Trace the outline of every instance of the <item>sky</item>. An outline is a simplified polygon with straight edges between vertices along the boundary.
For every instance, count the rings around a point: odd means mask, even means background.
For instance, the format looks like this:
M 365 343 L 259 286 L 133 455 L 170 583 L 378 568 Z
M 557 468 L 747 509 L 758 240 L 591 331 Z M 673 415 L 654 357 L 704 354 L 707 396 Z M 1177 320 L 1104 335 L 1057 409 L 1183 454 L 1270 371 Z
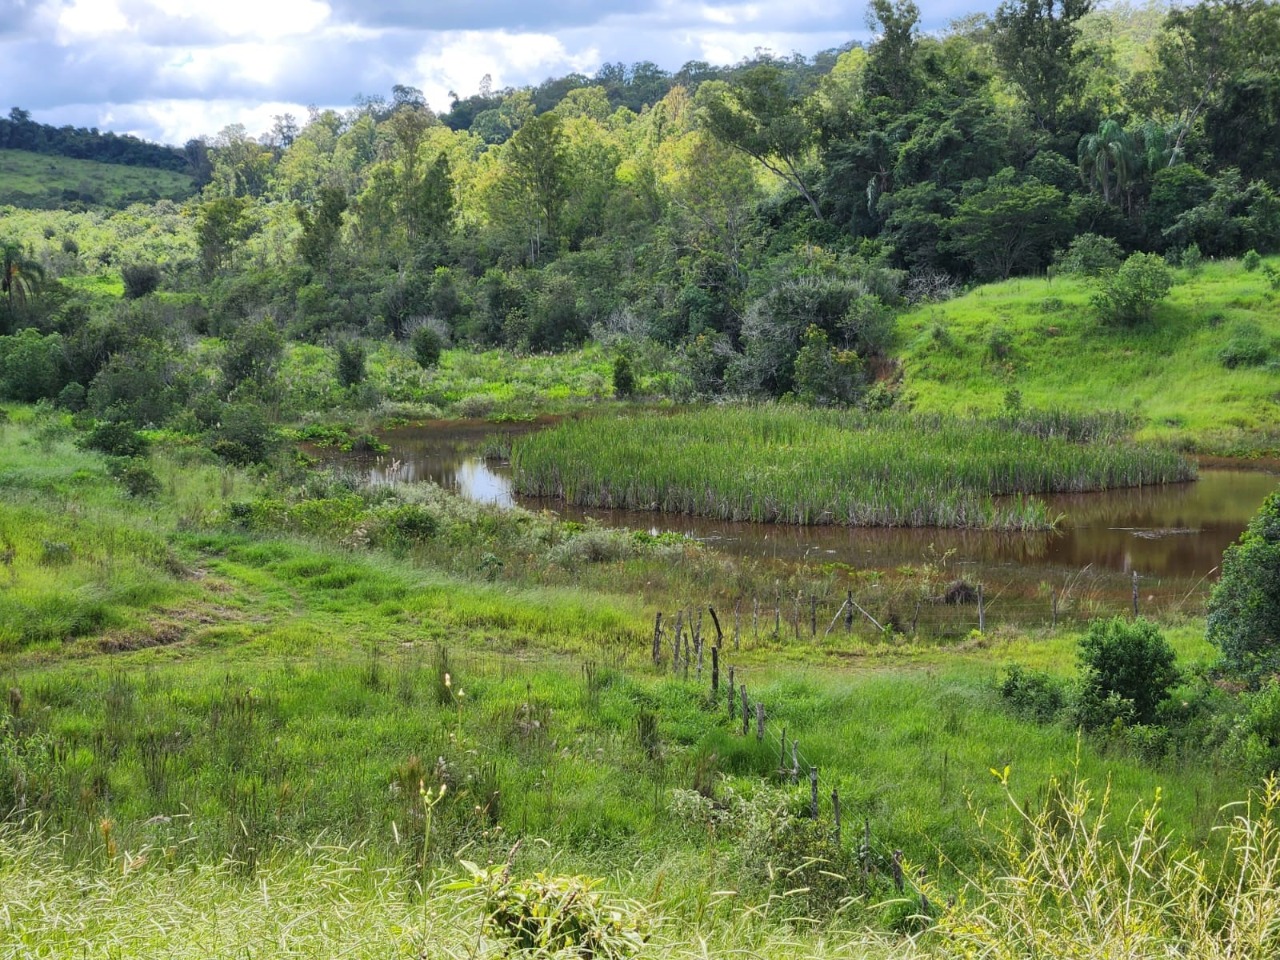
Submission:
M 798 51 L 807 55 L 869 36 L 865 0 L 465 0 L 9 0 L 0 0 L 0 88 L 9 96 L 0 111 L 18 105 L 46 124 L 98 127 L 175 145 L 241 122 L 253 136 L 270 129 L 273 117 L 287 112 L 304 121 L 309 106 L 346 108 L 359 93 L 389 95 L 394 83 L 419 87 L 436 110 L 448 110 L 451 90 L 465 96 L 477 91 L 486 73 L 496 88 L 529 84 L 575 71 L 591 76 L 605 62 L 650 60 L 672 71 L 691 59 L 730 64 L 763 48 L 785 55 Z M 977 0 L 919 0 L 925 29 L 940 28 L 953 18 L 991 4 Z

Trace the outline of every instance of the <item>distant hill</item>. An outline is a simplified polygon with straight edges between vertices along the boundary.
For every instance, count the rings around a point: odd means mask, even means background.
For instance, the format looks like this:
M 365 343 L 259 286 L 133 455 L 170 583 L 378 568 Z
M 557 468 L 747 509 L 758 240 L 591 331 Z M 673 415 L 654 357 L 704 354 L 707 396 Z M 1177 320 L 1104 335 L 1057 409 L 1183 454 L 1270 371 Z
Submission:
M 175 171 L 75 159 L 20 150 L 0 149 L 0 205 L 39 209 L 64 208 L 78 204 L 121 208 L 131 203 L 153 201 L 164 198 L 182 200 L 194 194 L 195 186 L 192 177 Z
M 184 151 L 172 146 L 150 142 L 132 135 L 89 128 L 43 124 L 32 119 L 29 111 L 14 106 L 6 118 L 0 118 L 0 149 L 11 149 L 121 165 L 153 168 L 183 173 L 189 172 L 188 158 Z

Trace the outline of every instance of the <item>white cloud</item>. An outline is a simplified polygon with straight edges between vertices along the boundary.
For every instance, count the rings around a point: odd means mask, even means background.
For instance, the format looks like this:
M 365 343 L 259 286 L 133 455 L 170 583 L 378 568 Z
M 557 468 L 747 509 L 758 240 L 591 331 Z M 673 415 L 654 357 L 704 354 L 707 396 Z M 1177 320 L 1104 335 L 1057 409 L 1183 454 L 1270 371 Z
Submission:
M 94 39 L 128 30 L 131 25 L 115 0 L 75 0 L 62 8 L 57 17 L 57 33 L 59 42 L 68 45 L 83 39 Z
M 448 91 L 470 92 L 476 89 L 482 76 L 490 74 L 494 88 L 538 82 L 550 76 L 594 70 L 600 63 L 599 52 L 592 45 L 571 52 L 562 40 L 551 34 L 529 33 L 512 34 L 505 31 L 451 31 L 434 36 L 423 48 L 414 61 L 414 73 L 429 102 L 439 107 L 448 106 Z

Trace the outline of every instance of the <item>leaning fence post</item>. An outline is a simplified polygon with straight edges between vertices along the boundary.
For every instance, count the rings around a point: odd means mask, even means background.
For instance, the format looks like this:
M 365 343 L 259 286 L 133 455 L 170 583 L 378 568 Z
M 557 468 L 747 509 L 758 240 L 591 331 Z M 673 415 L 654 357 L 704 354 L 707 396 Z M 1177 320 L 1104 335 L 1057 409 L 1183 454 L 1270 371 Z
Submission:
M 659 664 L 661 657 L 662 617 L 662 611 L 656 613 L 655 622 L 652 652 L 652 658 L 655 665 Z
M 765 710 L 763 702 L 758 701 L 755 706 L 757 734 L 757 740 L 761 742 L 764 740 L 765 724 Z
M 811 798 L 810 809 L 811 819 L 817 820 L 819 812 L 818 789 L 819 770 L 817 766 L 810 766 L 809 773 L 811 792 Z
M 711 684 L 712 693 L 713 697 L 718 694 L 719 686 L 719 646 L 713 646 L 711 652 L 712 665 Z
M 834 833 L 836 845 L 839 846 L 841 842 L 841 809 L 838 788 L 833 787 L 831 796 L 833 808 L 834 822 Z
M 716 641 L 715 646 L 721 646 L 723 642 L 723 631 L 714 607 L 708 607 L 710 614 L 716 633 Z
M 979 583 L 977 587 L 979 626 L 979 633 L 985 634 L 985 615 L 984 592 L 983 584 Z

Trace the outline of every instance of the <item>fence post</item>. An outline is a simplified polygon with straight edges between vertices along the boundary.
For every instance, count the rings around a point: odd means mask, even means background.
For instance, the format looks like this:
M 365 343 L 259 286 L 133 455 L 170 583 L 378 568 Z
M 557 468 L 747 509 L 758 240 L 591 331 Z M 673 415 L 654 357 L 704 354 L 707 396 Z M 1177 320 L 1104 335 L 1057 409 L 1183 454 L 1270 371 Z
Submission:
M 708 607 L 710 614 L 716 633 L 716 641 L 714 645 L 718 647 L 722 645 L 723 641 L 723 631 L 714 607 Z
M 779 769 L 780 772 L 786 769 L 787 740 L 786 739 L 786 728 L 783 728 L 781 735 L 781 743 Z
M 902 866 L 902 859 L 903 853 L 901 849 L 894 849 L 892 857 L 892 862 L 891 867 L 894 881 L 896 888 L 899 893 L 903 892 L 904 886 L 904 880 Z
M 1136 569 L 1132 572 L 1132 605 L 1133 617 L 1136 619 L 1139 613 L 1139 575 Z
M 816 638 L 817 614 L 817 597 L 811 594 L 810 601 L 810 612 L 811 638 Z
M 763 743 L 765 728 L 765 710 L 763 702 L 757 702 L 755 706 L 757 734 L 757 740 Z
M 799 770 L 798 747 L 797 743 L 793 738 L 791 746 L 791 783 L 794 784 L 798 783 Z
M 983 584 L 979 583 L 977 587 L 979 626 L 979 633 L 985 634 L 985 615 L 984 592 Z
M 813 820 L 817 821 L 819 812 L 818 789 L 819 771 L 817 766 L 811 766 L 809 770 L 811 793 L 810 813 Z
M 1056 588 L 1051 591 L 1052 621 L 1052 627 L 1056 630 L 1058 619 L 1059 592 Z
M 711 682 L 711 688 L 713 697 L 718 694 L 719 686 L 719 646 L 713 646 L 711 650 L 712 667 Z
M 728 672 L 727 694 L 728 710 L 729 719 L 734 719 L 735 715 L 736 690 L 735 683 L 735 667 L 731 665 Z
M 745 683 L 740 686 L 742 709 L 742 736 L 746 737 L 749 732 L 750 715 L 747 689 Z
M 677 672 L 679 668 L 681 636 L 683 631 L 683 611 L 682 609 L 677 612 L 676 622 L 673 640 L 673 650 L 672 673 Z
M 655 622 L 652 652 L 652 658 L 655 665 L 659 664 L 661 656 L 662 616 L 662 611 L 656 613 Z
M 845 625 L 846 633 L 851 632 L 854 620 L 854 604 L 851 590 L 848 590 L 846 600 L 847 606 L 845 616 Z

